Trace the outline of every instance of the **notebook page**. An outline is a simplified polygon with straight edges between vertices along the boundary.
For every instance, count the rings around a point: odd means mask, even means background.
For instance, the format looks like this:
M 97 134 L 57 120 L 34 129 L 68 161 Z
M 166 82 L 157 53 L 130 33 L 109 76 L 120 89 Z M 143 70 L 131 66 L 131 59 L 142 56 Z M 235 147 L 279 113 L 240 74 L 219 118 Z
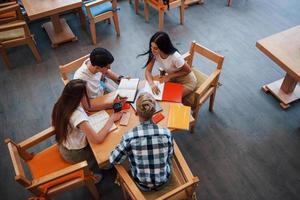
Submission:
M 121 81 L 118 87 L 118 89 L 137 89 L 138 83 L 139 83 L 139 79 L 121 79 Z
M 100 111 L 94 114 L 89 116 L 89 122 L 92 128 L 97 132 L 101 130 L 104 126 L 108 120 L 109 118 L 109 116 L 107 112 L 105 111 Z M 115 124 L 114 123 L 110 130 L 111 131 L 115 130 L 117 128 Z
M 162 100 L 162 99 L 164 88 L 165 83 L 161 83 L 158 81 L 154 81 L 154 84 L 159 88 L 160 92 L 158 95 L 154 94 L 152 91 L 150 84 L 147 81 L 144 88 L 145 92 L 149 92 L 148 93 L 152 94 L 153 97 L 157 100 Z

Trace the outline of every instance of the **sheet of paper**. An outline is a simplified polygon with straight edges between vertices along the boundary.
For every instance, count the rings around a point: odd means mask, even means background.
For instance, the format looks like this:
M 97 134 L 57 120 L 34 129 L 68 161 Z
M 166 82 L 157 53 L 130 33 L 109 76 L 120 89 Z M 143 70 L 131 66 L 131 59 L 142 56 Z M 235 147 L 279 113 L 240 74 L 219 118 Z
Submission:
M 89 116 L 89 122 L 93 129 L 97 132 L 101 130 L 104 126 L 108 120 L 109 118 L 109 116 L 107 112 L 105 111 L 100 111 L 94 114 Z M 115 130 L 117 128 L 115 124 L 114 123 L 110 130 L 111 131 Z
M 162 100 L 163 92 L 165 83 L 161 83 L 158 81 L 154 81 L 154 84 L 157 85 L 160 91 L 161 92 L 157 95 L 153 93 L 151 87 L 147 81 L 144 88 L 144 91 L 149 93 L 153 95 L 153 97 L 157 100 Z
M 135 79 L 131 78 L 133 79 L 121 79 L 120 83 L 118 87 L 118 89 L 137 89 L 138 83 L 139 83 L 139 79 Z

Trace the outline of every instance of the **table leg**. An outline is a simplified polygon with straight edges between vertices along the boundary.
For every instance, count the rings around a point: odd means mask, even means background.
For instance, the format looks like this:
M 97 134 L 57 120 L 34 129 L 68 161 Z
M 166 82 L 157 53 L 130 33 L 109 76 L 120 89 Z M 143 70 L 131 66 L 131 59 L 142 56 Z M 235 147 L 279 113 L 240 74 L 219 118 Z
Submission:
M 277 98 L 281 101 L 280 106 L 284 109 L 290 107 L 290 103 L 299 99 L 300 99 L 300 88 L 297 84 L 297 81 L 293 79 L 294 78 L 287 74 L 286 74 L 285 78 L 279 80 L 269 84 L 265 85 L 262 87 L 263 91 L 268 92 L 270 92 Z
M 44 24 L 42 26 L 46 31 L 51 41 L 52 48 L 53 47 L 57 47 L 59 44 L 70 41 L 77 41 L 77 38 L 72 31 L 64 18 L 59 19 L 59 15 L 53 15 L 55 16 L 51 16 L 51 21 Z
M 292 78 L 289 74 L 286 74 L 286 75 L 283 81 L 281 87 L 281 91 L 282 89 L 285 93 L 289 94 L 293 92 L 297 84 L 297 81 Z

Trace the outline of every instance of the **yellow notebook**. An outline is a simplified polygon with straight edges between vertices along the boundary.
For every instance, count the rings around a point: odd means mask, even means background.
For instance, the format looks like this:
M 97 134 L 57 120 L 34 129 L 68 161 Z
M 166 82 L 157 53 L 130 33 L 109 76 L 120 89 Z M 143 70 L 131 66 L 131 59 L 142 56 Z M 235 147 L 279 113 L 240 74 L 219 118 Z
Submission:
M 169 112 L 168 121 L 167 127 L 170 128 L 178 129 L 189 130 L 190 111 L 191 109 L 190 107 L 186 106 L 176 103 L 171 103 L 170 106 Z

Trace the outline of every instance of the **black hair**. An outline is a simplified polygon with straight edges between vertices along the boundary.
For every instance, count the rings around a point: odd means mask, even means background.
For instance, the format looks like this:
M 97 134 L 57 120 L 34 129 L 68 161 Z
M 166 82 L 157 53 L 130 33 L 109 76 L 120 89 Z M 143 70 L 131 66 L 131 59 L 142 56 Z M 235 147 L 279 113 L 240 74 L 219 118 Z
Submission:
M 156 32 L 151 38 L 149 44 L 149 50 L 146 52 L 142 54 L 139 54 L 138 57 L 141 56 L 147 55 L 148 53 L 148 59 L 144 67 L 142 68 L 144 68 L 150 63 L 154 56 L 151 50 L 151 43 L 153 42 L 158 46 L 159 50 L 168 55 L 170 55 L 178 51 L 173 45 L 170 39 L 170 38 L 167 33 L 159 31 L 160 32 Z
M 103 48 L 95 48 L 90 54 L 90 61 L 93 66 L 97 66 L 102 68 L 105 67 L 110 64 L 114 61 L 114 58 L 111 53 L 107 50 Z

